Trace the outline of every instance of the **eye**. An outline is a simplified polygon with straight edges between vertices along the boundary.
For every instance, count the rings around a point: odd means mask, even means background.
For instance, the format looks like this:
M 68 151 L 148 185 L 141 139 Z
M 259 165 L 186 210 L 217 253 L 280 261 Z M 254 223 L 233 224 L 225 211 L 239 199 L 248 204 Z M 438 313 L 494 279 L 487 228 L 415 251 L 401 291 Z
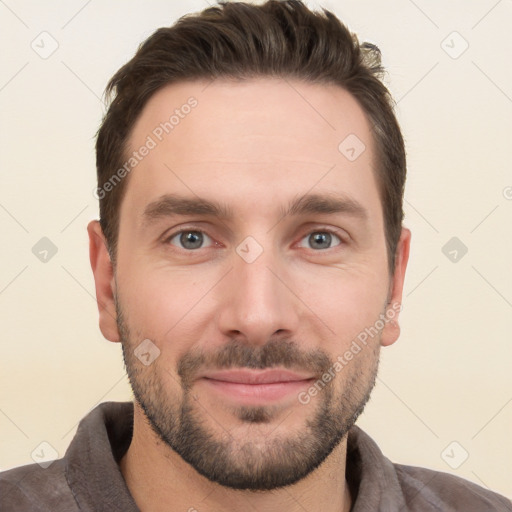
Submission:
M 328 249 L 334 247 L 332 244 L 333 238 L 338 240 L 338 243 L 334 246 L 341 245 L 342 241 L 340 237 L 331 231 L 329 230 L 322 230 L 320 231 L 313 231 L 303 238 L 307 243 L 312 244 L 309 246 L 315 250 Z M 298 246 L 304 247 L 301 242 Z
M 209 241 L 211 246 L 213 241 L 205 232 L 195 229 L 182 229 L 166 238 L 165 242 L 187 251 L 192 251 L 205 248 L 205 244 Z M 318 250 L 329 249 L 342 244 L 343 240 L 331 230 L 319 230 L 311 232 L 303 238 L 299 246 Z M 305 246 L 303 240 L 307 245 Z
M 173 234 L 166 239 L 166 243 L 170 243 L 173 245 L 177 245 L 172 241 L 176 239 L 178 242 L 178 247 L 185 250 L 192 250 L 201 249 L 205 240 L 206 239 L 211 241 L 211 238 L 203 232 L 199 230 L 185 229 Z

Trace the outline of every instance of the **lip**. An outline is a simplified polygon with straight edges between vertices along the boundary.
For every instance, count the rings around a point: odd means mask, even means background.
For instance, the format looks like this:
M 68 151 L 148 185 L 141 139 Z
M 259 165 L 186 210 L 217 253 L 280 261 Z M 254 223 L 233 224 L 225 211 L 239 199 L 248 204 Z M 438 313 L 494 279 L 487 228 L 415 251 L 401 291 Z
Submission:
M 292 382 L 308 380 L 315 377 L 310 374 L 300 373 L 282 369 L 254 370 L 248 369 L 240 369 L 236 370 L 224 370 L 207 372 L 201 377 L 213 380 L 233 383 L 246 384 L 267 384 Z
M 259 370 L 242 369 L 244 370 L 227 370 L 207 372 L 198 380 L 210 389 L 226 398 L 247 404 L 262 404 L 282 399 L 292 394 L 296 395 L 313 381 L 315 377 L 309 374 L 280 369 Z

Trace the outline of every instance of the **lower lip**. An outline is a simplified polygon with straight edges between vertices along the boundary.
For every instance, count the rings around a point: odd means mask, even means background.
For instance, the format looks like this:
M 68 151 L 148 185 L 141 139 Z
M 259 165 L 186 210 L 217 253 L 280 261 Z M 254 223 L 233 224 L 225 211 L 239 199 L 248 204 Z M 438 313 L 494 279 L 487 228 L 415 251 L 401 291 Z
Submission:
M 211 388 L 224 395 L 237 400 L 250 403 L 257 402 L 261 403 L 271 401 L 276 401 L 292 394 L 297 394 L 306 387 L 309 386 L 314 379 L 260 384 L 247 384 L 216 380 L 204 378 L 200 379 Z

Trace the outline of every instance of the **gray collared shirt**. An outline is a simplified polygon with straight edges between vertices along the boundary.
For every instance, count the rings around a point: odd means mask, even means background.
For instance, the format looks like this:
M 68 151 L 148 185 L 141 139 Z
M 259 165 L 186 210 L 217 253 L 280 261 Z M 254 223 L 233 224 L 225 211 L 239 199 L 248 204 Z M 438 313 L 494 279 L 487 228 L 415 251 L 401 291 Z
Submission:
M 110 511 L 135 512 L 139 510 L 126 485 L 118 464 L 130 444 L 133 426 L 133 402 L 107 402 L 96 407 L 80 422 L 77 432 L 63 458 L 55 461 L 45 469 L 36 464 L 19 467 L 0 473 L 0 511 L 5 512 L 49 511 L 54 512 L 85 512 Z M 395 464 L 386 458 L 372 439 L 359 428 L 354 426 L 349 433 L 347 451 L 346 477 L 349 484 L 353 500 L 352 512 L 431 512 L 435 511 L 488 512 L 493 511 L 512 512 L 512 502 L 502 496 L 455 476 L 422 468 Z

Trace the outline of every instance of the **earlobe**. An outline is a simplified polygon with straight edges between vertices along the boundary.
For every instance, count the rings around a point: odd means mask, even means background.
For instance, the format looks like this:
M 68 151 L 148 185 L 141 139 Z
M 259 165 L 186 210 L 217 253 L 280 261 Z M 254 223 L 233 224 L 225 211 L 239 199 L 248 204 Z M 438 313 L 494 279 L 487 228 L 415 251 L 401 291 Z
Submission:
M 113 268 L 108 250 L 106 241 L 99 222 L 97 221 L 91 221 L 88 226 L 89 244 L 89 256 L 95 282 L 96 296 L 99 313 L 99 323 L 100 329 L 104 337 L 110 341 L 115 342 L 120 341 L 117 325 L 114 289 L 114 277 Z
M 398 323 L 399 313 L 401 310 L 402 296 L 406 269 L 409 257 L 411 233 L 408 228 L 402 227 L 401 235 L 396 249 L 395 266 L 394 273 L 391 279 L 390 288 L 390 294 L 385 314 L 387 320 L 381 335 L 381 346 L 388 346 L 394 343 L 400 335 L 400 327 Z

